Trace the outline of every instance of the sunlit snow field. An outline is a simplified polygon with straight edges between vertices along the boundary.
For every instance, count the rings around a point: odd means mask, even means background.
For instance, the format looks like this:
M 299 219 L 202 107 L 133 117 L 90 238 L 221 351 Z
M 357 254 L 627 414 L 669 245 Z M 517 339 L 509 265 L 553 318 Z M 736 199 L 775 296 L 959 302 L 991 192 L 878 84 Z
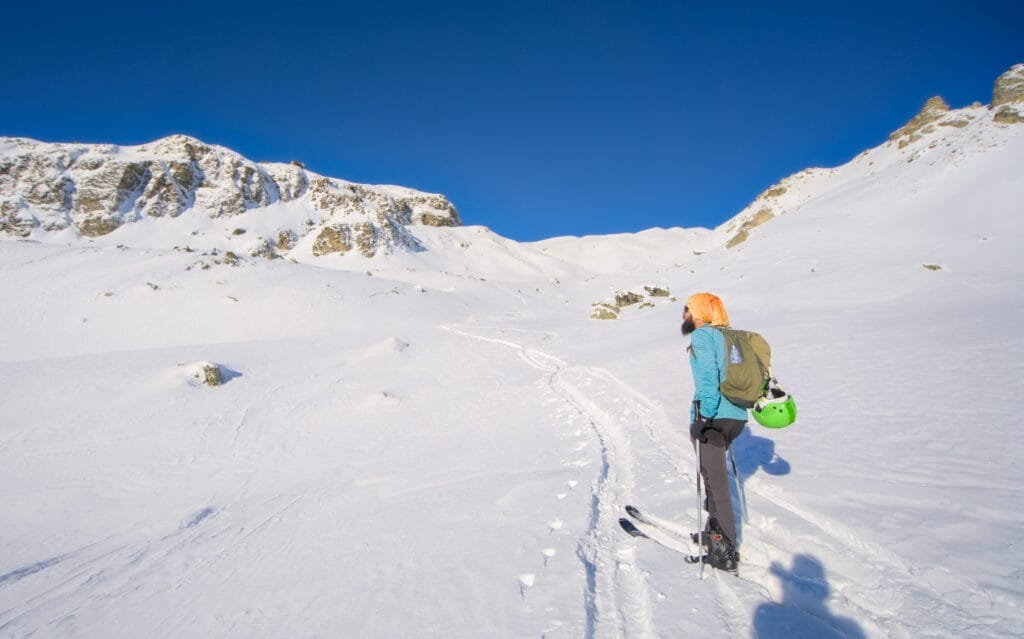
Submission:
M 374 258 L 303 256 L 187 270 L 197 255 L 171 250 L 180 240 L 156 219 L 94 241 L 3 241 L 0 249 L 0 637 L 1016 637 L 1024 634 L 1022 441 L 1024 222 L 1024 132 L 980 121 L 916 153 L 883 146 L 791 190 L 792 206 L 728 251 L 725 231 L 652 230 L 640 234 L 516 244 L 478 227 L 413 230 L 427 251 Z M 678 322 L 686 296 L 704 290 L 721 295 L 735 327 L 758 330 L 772 343 L 777 378 L 797 399 L 800 419 L 790 428 L 772 432 L 753 423 L 734 448 L 749 515 L 742 523 L 740 578 L 684 564 L 682 553 L 624 534 L 617 523 L 628 503 L 690 531 L 697 526 L 694 456 L 686 436 L 692 384 Z M 644 285 L 665 286 L 674 295 L 606 322 L 589 319 L 591 304 Z M 200 385 L 189 374 L 201 361 L 219 363 L 228 378 L 219 388 Z

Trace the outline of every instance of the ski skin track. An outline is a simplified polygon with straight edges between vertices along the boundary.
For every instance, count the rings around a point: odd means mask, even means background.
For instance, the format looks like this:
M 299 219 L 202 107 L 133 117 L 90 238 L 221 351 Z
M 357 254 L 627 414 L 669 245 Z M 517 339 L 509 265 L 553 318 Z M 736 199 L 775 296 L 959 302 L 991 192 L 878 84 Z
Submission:
M 571 365 L 563 359 L 527 344 L 479 333 L 481 326 L 440 325 L 441 329 L 468 338 L 494 344 L 512 350 L 523 363 L 544 375 L 551 390 L 588 422 L 598 439 L 603 467 L 594 490 L 595 503 L 591 521 L 577 548 L 577 556 L 583 562 L 586 575 L 584 637 L 597 637 L 609 632 L 623 636 L 653 636 L 657 633 L 643 579 L 637 580 L 637 574 L 621 573 L 614 569 L 617 551 L 601 541 L 601 530 L 616 519 L 601 521 L 602 504 L 611 505 L 626 496 L 614 488 L 617 484 L 632 485 L 631 468 L 634 462 L 622 426 L 591 393 L 584 391 L 582 381 L 589 379 L 615 389 L 635 407 L 640 407 L 642 395 L 609 372 L 599 368 Z M 684 555 L 687 561 L 700 561 L 692 552 L 693 548 L 689 530 L 677 523 L 636 510 L 646 537 L 672 551 Z M 666 457 L 672 456 L 663 444 L 674 439 L 675 433 L 665 430 L 655 433 L 651 426 L 661 422 L 649 413 L 638 419 Z M 736 615 L 734 610 L 721 608 L 722 622 L 743 636 L 748 620 Z M 735 582 L 715 579 L 724 599 L 738 602 Z M 741 580 L 757 587 L 767 601 L 775 601 L 768 586 L 749 577 L 733 574 Z M 757 574 L 764 567 L 747 564 Z M 673 466 L 679 471 L 678 459 Z
M 628 495 L 621 494 L 633 485 L 632 468 L 634 463 L 628 437 L 621 422 L 583 389 L 589 380 L 605 387 L 624 385 L 615 376 L 598 369 L 574 366 L 547 352 L 508 340 L 479 334 L 457 325 L 441 325 L 441 329 L 467 338 L 495 344 L 512 350 L 525 364 L 543 374 L 551 391 L 580 416 L 594 432 L 600 449 L 601 467 L 593 486 L 591 515 L 587 531 L 580 536 L 576 554 L 584 566 L 585 584 L 584 601 L 585 621 L 584 636 L 590 639 L 607 636 L 654 637 L 658 634 L 654 624 L 649 593 L 643 576 L 637 571 L 620 569 L 621 559 L 630 557 L 632 549 L 608 544 L 603 533 L 611 524 L 608 519 L 612 506 Z

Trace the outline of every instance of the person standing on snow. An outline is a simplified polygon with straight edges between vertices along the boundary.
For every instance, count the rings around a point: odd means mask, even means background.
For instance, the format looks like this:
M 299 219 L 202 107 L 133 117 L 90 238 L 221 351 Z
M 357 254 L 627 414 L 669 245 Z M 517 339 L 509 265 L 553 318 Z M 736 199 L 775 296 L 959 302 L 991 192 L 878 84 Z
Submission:
M 683 311 L 682 334 L 690 336 L 691 342 L 688 350 L 695 390 L 691 418 L 690 435 L 692 444 L 700 447 L 701 474 L 704 480 L 706 495 L 704 506 L 709 515 L 705 530 L 700 533 L 702 545 L 709 546 L 707 563 L 717 569 L 735 572 L 738 568 L 739 554 L 736 548 L 737 532 L 726 462 L 726 451 L 731 444 L 744 430 L 748 412 L 723 397 L 720 391 L 720 382 L 725 379 L 726 354 L 725 337 L 715 326 L 727 326 L 729 322 L 725 308 L 720 298 L 710 293 L 698 293 L 689 298 Z

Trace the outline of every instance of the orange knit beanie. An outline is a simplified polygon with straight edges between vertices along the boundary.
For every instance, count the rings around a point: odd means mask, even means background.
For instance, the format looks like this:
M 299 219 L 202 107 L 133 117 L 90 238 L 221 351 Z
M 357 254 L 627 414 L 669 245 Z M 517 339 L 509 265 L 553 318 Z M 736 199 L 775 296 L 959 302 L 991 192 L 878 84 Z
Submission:
M 721 299 L 715 295 L 710 293 L 698 293 L 689 298 L 686 305 L 694 318 L 700 319 L 713 326 L 728 326 L 729 320 L 724 305 Z

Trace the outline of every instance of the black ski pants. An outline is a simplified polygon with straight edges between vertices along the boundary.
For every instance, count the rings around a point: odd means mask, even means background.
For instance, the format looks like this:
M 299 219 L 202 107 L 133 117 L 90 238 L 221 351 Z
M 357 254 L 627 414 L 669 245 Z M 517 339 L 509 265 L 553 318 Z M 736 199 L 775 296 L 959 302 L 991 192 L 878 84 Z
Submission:
M 724 535 L 735 545 L 737 539 L 736 520 L 733 508 L 727 467 L 726 450 L 742 432 L 747 422 L 733 419 L 713 419 L 712 428 L 705 431 L 708 441 L 700 444 L 701 472 L 704 482 L 706 497 L 704 506 L 710 517 L 705 531 L 709 530 L 711 517 L 715 519 Z

